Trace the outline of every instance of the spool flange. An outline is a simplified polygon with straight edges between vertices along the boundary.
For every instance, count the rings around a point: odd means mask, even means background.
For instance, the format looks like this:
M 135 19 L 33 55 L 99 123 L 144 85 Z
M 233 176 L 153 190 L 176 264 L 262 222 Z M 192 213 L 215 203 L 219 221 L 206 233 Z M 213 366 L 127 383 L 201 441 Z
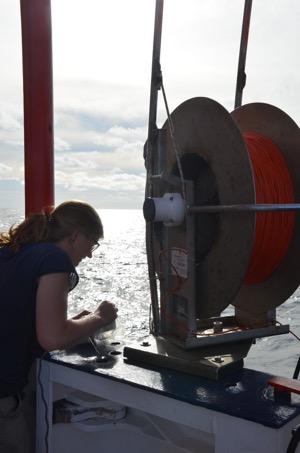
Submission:
M 224 107 L 212 99 L 198 97 L 187 100 L 175 109 L 171 116 L 175 134 L 175 142 L 182 165 L 184 178 L 194 180 L 195 204 L 210 204 L 213 199 L 220 205 L 251 204 L 255 203 L 255 192 L 251 165 L 246 147 L 241 133 L 234 120 Z M 199 319 L 219 315 L 231 302 L 237 294 L 247 271 L 250 259 L 254 237 L 255 217 L 249 213 L 241 215 L 235 213 L 227 215 L 196 215 L 196 314 Z M 168 121 L 163 126 L 167 135 L 167 173 L 177 174 L 177 164 Z M 184 226 L 167 231 L 169 245 L 184 248 L 186 232 Z M 163 196 L 163 188 L 155 186 L 155 196 Z M 199 169 L 195 168 L 199 160 Z
M 278 108 L 268 104 L 262 103 L 253 103 L 242 106 L 231 113 L 241 133 L 257 133 L 265 136 L 269 138 L 276 144 L 284 158 L 290 175 L 294 191 L 294 203 L 300 203 L 300 187 L 299 183 L 300 169 L 300 131 L 298 126 L 288 115 Z M 299 266 L 300 246 L 300 213 L 295 210 L 295 220 L 293 234 L 287 251 L 282 261 L 268 279 L 258 284 L 246 285 L 243 284 L 232 302 L 234 306 L 242 310 L 253 313 L 258 313 L 267 311 L 276 308 L 288 299 L 298 287 L 300 282 Z

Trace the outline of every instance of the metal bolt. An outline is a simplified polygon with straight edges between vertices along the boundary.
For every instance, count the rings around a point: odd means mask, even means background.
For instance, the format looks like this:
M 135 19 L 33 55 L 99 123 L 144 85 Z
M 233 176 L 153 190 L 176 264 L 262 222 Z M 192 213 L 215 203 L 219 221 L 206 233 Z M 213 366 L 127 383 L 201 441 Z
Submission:
M 213 323 L 213 327 L 214 333 L 218 333 L 223 331 L 223 323 L 220 321 L 216 321 Z
M 221 356 L 215 356 L 213 360 L 213 361 L 217 363 L 221 363 L 224 362 L 224 358 L 223 360 Z

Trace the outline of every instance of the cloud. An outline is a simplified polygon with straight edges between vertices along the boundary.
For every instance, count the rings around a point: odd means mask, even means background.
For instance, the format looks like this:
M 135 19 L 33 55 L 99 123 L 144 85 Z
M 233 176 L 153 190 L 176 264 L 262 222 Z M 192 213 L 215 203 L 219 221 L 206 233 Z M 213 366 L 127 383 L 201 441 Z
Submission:
M 94 143 L 102 147 L 106 146 L 110 148 L 114 148 L 116 152 L 121 151 L 129 151 L 134 153 L 137 149 L 141 150 L 146 139 L 147 135 L 146 128 L 127 128 L 120 126 L 114 126 L 104 133 L 95 135 L 94 139 Z
M 0 163 L 0 174 L 4 174 L 10 172 L 12 169 L 13 168 L 6 165 L 7 164 Z
M 72 154 L 69 155 L 67 154 L 60 155 L 55 158 L 55 162 L 58 168 L 62 168 L 66 169 L 67 168 L 71 170 L 80 169 L 90 170 L 96 168 L 96 164 L 90 159 L 92 158 L 91 153 L 82 153 L 83 155 L 87 157 L 87 159 L 79 159 L 76 155 Z
M 70 149 L 71 147 L 71 145 L 67 142 L 61 139 L 60 138 L 55 136 L 54 141 L 54 147 L 55 151 L 66 151 Z
M 3 133 L 10 132 L 23 131 L 23 122 L 22 113 L 19 108 L 14 105 L 4 102 L 0 102 L 0 129 Z
M 143 158 L 143 148 L 146 135 L 146 128 L 128 128 L 114 125 L 104 132 L 100 133 L 95 131 L 85 132 L 84 137 L 86 141 L 79 144 L 76 142 L 68 144 L 68 149 L 62 150 L 55 155 L 55 166 L 56 170 L 55 177 L 57 186 L 60 186 L 69 191 L 88 191 L 97 189 L 106 191 L 131 193 L 137 191 L 144 194 L 145 180 L 145 170 Z
M 111 2 L 104 0 L 87 0 L 83 6 L 82 0 L 72 0 L 72 13 L 70 17 L 70 0 L 56 0 L 51 3 L 52 21 L 54 102 L 54 124 L 56 191 L 56 200 L 82 195 L 94 200 L 97 206 L 139 206 L 144 196 L 145 172 L 142 149 L 147 138 L 155 0 L 115 0 Z M 244 2 L 240 0 L 185 0 L 183 9 L 183 0 L 165 0 L 164 7 L 161 52 L 161 67 L 170 113 L 187 99 L 197 96 L 209 97 L 220 103 L 229 111 L 233 110 L 239 49 Z M 298 58 L 300 4 L 299 0 L 289 0 L 289 8 L 284 0 L 266 0 L 253 3 L 246 68 L 247 80 L 242 103 L 267 102 L 281 108 L 300 124 L 299 80 L 300 62 Z M 0 149 L 1 161 L 0 174 L 2 178 L 15 178 L 15 189 L 23 179 L 23 146 L 22 63 L 20 13 L 19 0 L 0 0 L 0 59 L 1 63 L 0 86 Z M 161 127 L 167 117 L 161 89 L 158 93 L 157 126 Z
M 56 172 L 56 180 L 58 185 L 60 185 L 69 190 L 84 191 L 96 188 L 111 191 L 138 191 L 143 190 L 145 183 L 145 177 L 141 175 L 128 174 L 118 168 L 114 168 L 106 172 L 102 172 L 101 174 L 92 176 L 84 172 L 77 171 L 70 173 L 59 171 Z

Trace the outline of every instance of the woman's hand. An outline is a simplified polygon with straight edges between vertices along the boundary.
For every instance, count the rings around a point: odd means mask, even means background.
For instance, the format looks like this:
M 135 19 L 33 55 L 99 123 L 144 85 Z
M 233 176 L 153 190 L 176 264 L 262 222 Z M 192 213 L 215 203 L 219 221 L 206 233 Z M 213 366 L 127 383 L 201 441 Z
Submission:
M 102 301 L 95 311 L 94 312 L 95 316 L 96 315 L 100 317 L 103 323 L 103 327 L 110 324 L 112 322 L 117 318 L 117 315 L 118 309 L 114 303 L 107 301 Z
M 37 294 L 36 311 L 36 329 L 38 341 L 42 348 L 48 351 L 59 349 L 63 349 L 74 346 L 95 333 L 99 329 L 111 323 L 117 316 L 117 309 L 114 303 L 103 301 L 94 312 L 83 311 L 72 319 L 67 319 L 68 303 L 69 273 L 57 273 L 55 274 L 48 274 L 40 278 Z
M 71 318 L 75 320 L 78 319 L 79 319 L 86 316 L 90 314 L 91 312 L 87 310 L 83 310 L 83 311 Z

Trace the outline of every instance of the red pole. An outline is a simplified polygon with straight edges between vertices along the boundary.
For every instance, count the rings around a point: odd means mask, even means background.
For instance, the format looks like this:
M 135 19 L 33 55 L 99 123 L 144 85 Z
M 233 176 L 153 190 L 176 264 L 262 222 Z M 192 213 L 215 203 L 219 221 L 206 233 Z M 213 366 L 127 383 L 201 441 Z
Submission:
M 54 174 L 53 141 L 53 92 L 52 69 L 52 42 L 51 19 L 51 0 L 20 0 L 21 8 L 22 38 L 23 64 L 24 125 L 24 139 L 25 191 L 25 214 L 39 211 L 45 206 L 54 205 Z

